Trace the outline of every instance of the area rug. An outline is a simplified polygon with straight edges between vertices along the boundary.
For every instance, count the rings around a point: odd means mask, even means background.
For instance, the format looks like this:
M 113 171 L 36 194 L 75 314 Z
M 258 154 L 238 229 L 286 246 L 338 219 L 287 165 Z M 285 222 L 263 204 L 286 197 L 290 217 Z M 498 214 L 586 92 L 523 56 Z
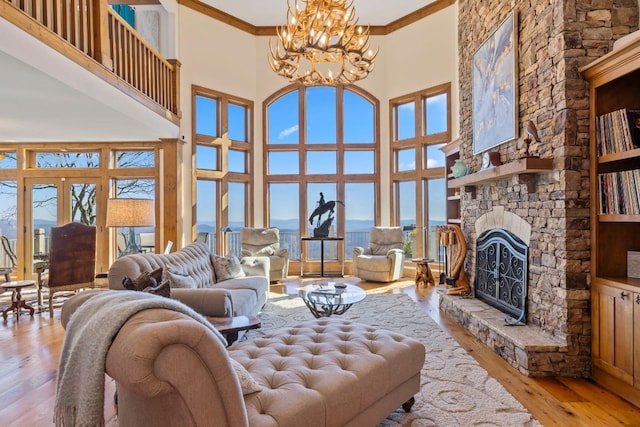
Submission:
M 365 300 L 352 306 L 341 318 L 355 321 L 399 332 L 422 342 L 426 348 L 426 361 L 421 373 L 421 390 L 410 413 L 405 413 L 400 407 L 377 427 L 476 426 L 541 426 L 529 412 L 494 379 L 450 336 L 435 323 L 409 296 L 402 294 L 367 295 Z M 271 298 L 260 317 L 263 328 L 247 332 L 246 339 L 256 338 L 271 329 L 289 326 L 314 318 L 300 298 L 294 297 Z

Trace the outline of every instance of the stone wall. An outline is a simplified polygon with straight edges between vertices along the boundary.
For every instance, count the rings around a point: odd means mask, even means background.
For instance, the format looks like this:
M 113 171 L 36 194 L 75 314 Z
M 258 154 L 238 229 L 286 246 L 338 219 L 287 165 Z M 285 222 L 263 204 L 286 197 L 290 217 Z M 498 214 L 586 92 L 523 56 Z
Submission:
M 609 52 L 614 41 L 638 28 L 638 0 L 540 0 L 518 1 L 484 0 L 459 0 L 459 56 L 461 155 L 472 172 L 480 169 L 481 155 L 473 155 L 472 98 L 472 58 L 475 51 L 508 15 L 511 10 L 516 10 L 518 34 L 518 120 L 521 137 L 493 149 L 500 152 L 502 162 L 506 163 L 524 156 L 524 149 L 522 125 L 529 120 L 535 122 L 542 143 L 531 145 L 531 154 L 554 159 L 554 171 L 537 175 L 537 185 L 527 186 L 518 183 L 517 176 L 477 187 L 475 199 L 470 192 L 463 191 L 462 206 L 463 229 L 469 245 L 466 269 L 473 283 L 476 233 L 474 224 L 477 218 L 498 206 L 521 217 L 532 226 L 531 243 L 529 255 L 529 323 L 567 342 L 566 359 L 559 362 L 560 371 L 572 376 L 588 376 L 590 369 L 590 304 L 589 277 L 590 269 L 588 116 L 589 112 L 588 84 L 578 73 L 578 68 Z

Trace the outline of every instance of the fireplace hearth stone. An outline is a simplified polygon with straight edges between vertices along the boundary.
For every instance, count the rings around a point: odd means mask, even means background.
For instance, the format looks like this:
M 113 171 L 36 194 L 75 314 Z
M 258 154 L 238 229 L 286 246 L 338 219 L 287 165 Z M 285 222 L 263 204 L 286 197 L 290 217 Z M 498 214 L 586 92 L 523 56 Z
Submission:
M 439 306 L 442 311 L 461 325 L 481 342 L 486 345 L 508 362 L 512 366 L 524 375 L 532 377 L 567 376 L 581 377 L 583 372 L 571 372 L 572 367 L 566 363 L 567 343 L 561 338 L 552 336 L 533 325 L 513 326 L 506 325 L 504 319 L 504 313 L 475 298 L 447 295 L 441 292 Z

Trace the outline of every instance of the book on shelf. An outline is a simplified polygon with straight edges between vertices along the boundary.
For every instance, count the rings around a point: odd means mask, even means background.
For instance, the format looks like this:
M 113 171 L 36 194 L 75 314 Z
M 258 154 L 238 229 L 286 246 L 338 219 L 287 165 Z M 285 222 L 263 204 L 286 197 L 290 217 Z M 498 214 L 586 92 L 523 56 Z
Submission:
M 600 197 L 600 214 L 626 215 L 640 215 L 640 169 L 637 169 L 598 174 L 598 189 Z
M 596 117 L 596 141 L 597 155 L 599 156 L 621 152 L 640 148 L 640 110 L 636 109 L 628 109 L 624 108 Z

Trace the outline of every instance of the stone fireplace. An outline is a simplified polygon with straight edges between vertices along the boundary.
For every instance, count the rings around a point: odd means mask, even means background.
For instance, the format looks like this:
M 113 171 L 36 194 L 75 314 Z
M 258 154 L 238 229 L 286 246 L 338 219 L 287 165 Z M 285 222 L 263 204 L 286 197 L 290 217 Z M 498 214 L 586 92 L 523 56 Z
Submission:
M 505 313 L 474 297 L 463 297 L 452 295 L 441 295 L 440 308 L 464 327 L 479 340 L 492 349 L 522 373 L 529 376 L 550 376 L 572 374 L 566 371 L 568 364 L 566 358 L 569 348 L 565 339 L 543 330 L 541 326 L 545 321 L 538 320 L 542 314 L 536 312 L 535 305 L 525 301 L 527 307 L 534 306 L 533 312 L 528 313 L 528 319 L 514 327 L 514 322 L 505 321 Z M 496 230 L 503 230 L 514 236 L 528 247 L 531 243 L 531 225 L 516 214 L 506 211 L 503 206 L 497 206 L 478 218 L 475 223 L 475 236 L 481 236 Z M 476 241 L 468 242 L 472 250 L 472 265 L 476 265 Z M 477 286 L 475 268 L 469 268 L 472 278 L 474 294 Z M 526 322 L 534 318 L 534 322 Z M 528 269 L 524 274 L 528 275 Z M 524 289 L 525 295 L 529 295 Z

